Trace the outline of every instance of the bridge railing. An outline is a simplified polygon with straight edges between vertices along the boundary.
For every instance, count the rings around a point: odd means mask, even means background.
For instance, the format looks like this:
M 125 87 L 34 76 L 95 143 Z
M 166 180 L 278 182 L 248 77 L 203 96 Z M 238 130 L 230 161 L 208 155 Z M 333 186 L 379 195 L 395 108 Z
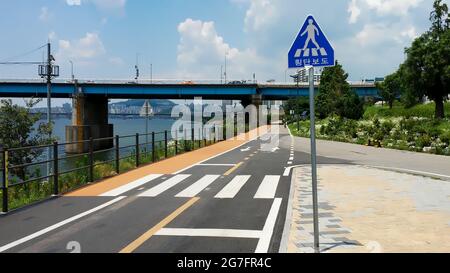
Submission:
M 1 183 L 0 194 L 2 199 L 0 212 L 4 213 L 75 190 L 94 182 L 126 172 L 144 165 L 155 163 L 161 160 L 211 145 L 222 140 L 226 128 L 219 126 L 214 127 L 208 127 L 198 130 L 186 130 L 172 133 L 168 131 L 129 135 L 64 143 L 55 142 L 51 145 L 47 145 L 0 149 L 0 161 Z M 87 145 L 87 152 L 76 154 L 70 154 L 65 151 L 67 145 Z M 109 141 L 113 144 L 111 148 L 100 150 L 94 150 L 95 143 Z

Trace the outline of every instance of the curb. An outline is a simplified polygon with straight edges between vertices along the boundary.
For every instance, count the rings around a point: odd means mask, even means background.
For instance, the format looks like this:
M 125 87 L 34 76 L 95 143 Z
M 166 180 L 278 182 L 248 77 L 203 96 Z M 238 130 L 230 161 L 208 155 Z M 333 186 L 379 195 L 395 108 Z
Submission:
M 366 167 L 389 171 L 393 171 L 395 172 L 408 174 L 432 178 L 450 182 L 450 176 L 439 174 L 427 172 L 413 170 L 400 168 L 377 166 L 366 165 Z M 365 165 L 360 165 L 363 166 Z

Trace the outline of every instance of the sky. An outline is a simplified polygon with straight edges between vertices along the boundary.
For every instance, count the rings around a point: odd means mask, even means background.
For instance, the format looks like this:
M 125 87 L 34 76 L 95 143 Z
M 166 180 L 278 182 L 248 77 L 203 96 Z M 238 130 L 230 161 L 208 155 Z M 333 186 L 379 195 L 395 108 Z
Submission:
M 366 78 L 382 77 L 394 71 L 404 59 L 404 48 L 410 45 L 413 39 L 429 28 L 429 15 L 432 9 L 432 0 L 251 0 L 43 0 L 17 0 L 13 1 L 0 1 L 0 31 L 2 35 L 0 46 L 0 61 L 42 61 L 44 52 L 43 48 L 21 57 L 51 40 L 52 51 L 61 70 L 61 78 L 70 78 L 71 68 L 69 61 L 73 61 L 75 77 L 82 79 L 133 79 L 137 54 L 142 78 L 150 78 L 150 63 L 153 67 L 153 78 L 189 80 L 202 79 L 220 79 L 220 72 L 227 54 L 227 66 L 228 78 L 238 80 L 251 79 L 254 72 L 258 81 L 276 80 L 284 82 L 287 68 L 287 54 L 307 15 L 313 14 L 335 49 L 335 56 L 349 74 L 349 79 L 357 81 Z M 0 66 L 0 79 L 22 78 L 37 78 L 37 68 L 33 66 Z

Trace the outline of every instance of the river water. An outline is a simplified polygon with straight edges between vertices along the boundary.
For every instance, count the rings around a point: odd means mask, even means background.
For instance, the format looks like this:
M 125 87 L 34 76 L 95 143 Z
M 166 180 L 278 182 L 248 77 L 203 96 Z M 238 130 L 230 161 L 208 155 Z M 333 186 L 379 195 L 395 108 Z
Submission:
M 135 135 L 137 133 L 142 134 L 146 134 L 146 122 L 145 118 L 133 117 L 131 118 L 109 117 L 109 123 L 114 125 L 114 135 L 125 136 Z M 169 139 L 171 138 L 170 130 L 176 120 L 168 118 L 153 118 L 148 121 L 148 132 L 162 133 L 167 130 Z M 57 116 L 51 118 L 54 123 L 53 134 L 59 143 L 66 143 L 65 130 L 66 126 L 71 125 L 71 119 L 68 117 L 56 117 Z M 59 163 L 61 171 L 75 168 L 80 157 L 61 160 Z M 108 160 L 114 158 L 116 152 L 112 151 L 105 151 L 107 152 L 95 154 L 95 160 Z M 126 138 L 121 138 L 120 147 L 123 147 L 135 144 L 135 137 L 130 137 Z M 120 157 L 125 156 L 130 154 L 130 152 L 135 150 L 134 147 L 123 149 L 120 150 Z M 47 172 L 46 164 L 42 164 L 31 168 L 34 169 L 38 169 L 42 174 L 46 174 Z M 41 154 L 37 161 L 45 161 L 47 157 L 47 149 L 43 149 Z M 58 158 L 64 158 L 66 156 L 64 146 L 60 146 Z M 164 138 L 164 134 L 157 134 L 155 138 L 156 141 L 162 141 Z M 144 136 L 140 138 L 140 144 L 151 140 L 151 136 L 149 136 L 150 140 Z M 41 120 L 37 123 L 45 123 L 47 120 Z M 148 149 L 151 149 L 151 145 L 148 145 Z
M 137 133 L 141 134 L 145 134 L 146 124 L 145 118 L 116 118 L 118 117 L 111 118 L 110 116 L 109 122 L 114 125 L 114 135 L 124 136 L 127 135 L 133 135 Z M 71 124 L 71 119 L 66 117 L 53 117 L 54 127 L 53 134 L 58 138 L 58 142 L 62 143 L 66 142 L 65 135 L 65 127 Z M 155 119 L 150 119 L 148 123 L 149 133 L 154 132 L 163 132 L 166 130 L 171 131 L 171 127 L 175 121 L 174 119 L 169 119 L 153 118 Z M 40 122 L 46 122 L 45 120 Z

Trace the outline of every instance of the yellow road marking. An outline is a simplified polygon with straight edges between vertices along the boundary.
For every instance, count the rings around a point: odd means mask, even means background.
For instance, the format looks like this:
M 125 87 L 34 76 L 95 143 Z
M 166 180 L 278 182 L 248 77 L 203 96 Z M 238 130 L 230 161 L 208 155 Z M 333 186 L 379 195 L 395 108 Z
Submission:
M 196 202 L 201 199 L 197 197 L 194 197 L 187 202 L 183 205 L 156 225 L 142 235 L 134 241 L 120 251 L 119 253 L 131 253 L 141 246 L 143 244 L 148 240 L 155 234 L 164 227 L 171 222 L 182 213 L 196 203 Z
M 224 172 L 224 176 L 228 176 L 229 175 L 239 168 L 243 163 L 244 162 L 241 162 L 239 163 L 233 167 L 225 173 Z

